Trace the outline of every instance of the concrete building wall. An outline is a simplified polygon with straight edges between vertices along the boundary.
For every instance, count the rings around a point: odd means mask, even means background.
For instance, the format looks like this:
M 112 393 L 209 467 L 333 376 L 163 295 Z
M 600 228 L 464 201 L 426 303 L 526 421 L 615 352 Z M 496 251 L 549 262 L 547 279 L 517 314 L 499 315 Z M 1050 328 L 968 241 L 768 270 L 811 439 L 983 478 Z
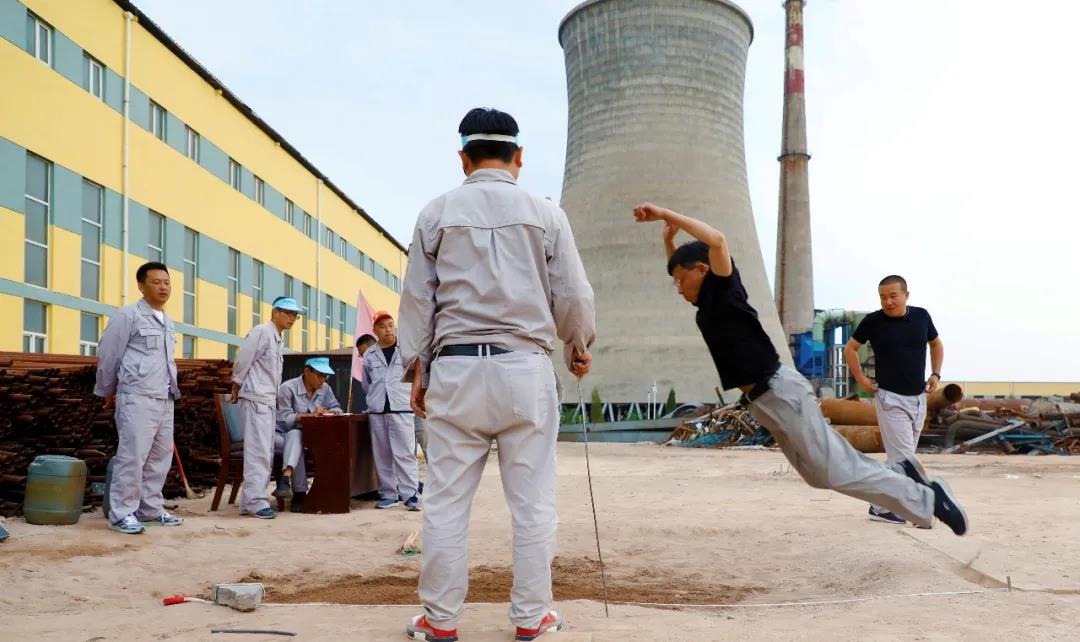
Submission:
M 753 32 L 749 18 L 735 5 L 718 0 L 596 0 L 580 5 L 565 18 L 558 33 L 565 55 L 569 102 L 567 156 L 562 197 L 596 295 L 599 339 L 594 350 L 594 372 L 587 380 L 588 389 L 598 388 L 604 401 L 642 401 L 655 380 L 661 396 L 673 387 L 680 401 L 714 401 L 718 375 L 694 322 L 695 310 L 678 295 L 668 277 L 659 224 L 632 224 L 632 206 L 648 200 L 708 221 L 726 234 L 751 300 L 783 360 L 791 361 L 767 279 L 752 214 L 745 165 L 743 126 L 743 96 L 746 59 Z M 570 377 L 563 372 L 565 389 L 574 390 Z
M 122 196 L 124 8 L 111 0 L 0 0 L 0 63 L 9 91 L 0 92 L 0 313 L 0 350 L 22 350 L 26 329 L 23 321 L 25 301 L 46 305 L 46 352 L 80 352 L 82 314 L 96 315 L 99 333 L 121 300 L 126 282 L 129 304 L 139 298 L 134 271 L 150 257 L 151 212 L 165 218 L 163 257 L 170 270 L 173 292 L 166 309 L 179 326 L 178 353 L 185 337 L 194 338 L 196 357 L 224 358 L 251 328 L 255 309 L 268 321 L 271 301 L 283 293 L 287 275 L 301 305 L 305 284 L 309 291 L 308 350 L 351 344 L 358 289 L 375 308 L 397 311 L 405 250 L 286 148 L 227 99 L 144 23 L 132 24 L 132 66 L 129 132 L 130 172 L 127 274 L 123 269 Z M 46 237 L 48 278 L 45 288 L 25 283 L 27 157 L 39 157 L 48 163 L 50 199 Z M 82 286 L 87 181 L 103 193 L 98 296 L 83 297 Z M 34 15 L 52 28 L 53 41 L 65 44 L 48 63 L 36 58 L 27 50 L 26 23 Z M 238 251 L 247 270 L 240 275 L 235 332 L 228 329 L 228 250 Z M 184 230 L 197 232 L 197 272 L 194 283 L 184 283 Z M 89 58 L 104 66 L 104 96 L 91 94 L 82 71 Z M 162 139 L 151 132 L 150 100 L 168 111 Z M 266 265 L 262 292 L 253 289 L 250 269 L 256 259 Z M 229 185 L 228 159 L 239 163 L 243 180 L 240 191 Z M 198 158 L 187 156 L 187 128 L 199 134 Z M 194 290 L 196 303 L 193 318 L 184 319 L 184 292 Z M 291 349 L 304 349 L 299 322 L 288 338 Z M 265 180 L 266 197 L 262 204 L 255 199 L 254 176 Z M 323 306 L 327 293 L 334 299 L 334 313 L 329 328 Z M 345 242 L 325 247 L 326 229 Z M 292 223 L 285 220 L 285 198 L 294 203 Z M 305 211 L 312 216 L 310 235 L 304 232 Z

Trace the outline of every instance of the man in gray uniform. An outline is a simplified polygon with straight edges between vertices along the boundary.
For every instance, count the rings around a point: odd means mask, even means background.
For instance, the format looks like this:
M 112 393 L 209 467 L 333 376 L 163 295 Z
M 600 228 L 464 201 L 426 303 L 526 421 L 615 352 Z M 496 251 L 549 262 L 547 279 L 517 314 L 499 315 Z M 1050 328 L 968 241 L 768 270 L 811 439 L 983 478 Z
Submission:
M 914 455 L 888 465 L 857 452 L 841 435 L 826 424 L 811 386 L 797 371 L 782 364 L 750 303 L 724 234 L 704 222 L 646 202 L 633 210 L 637 222 L 664 221 L 663 241 L 668 258 L 667 269 L 679 294 L 697 308 L 696 321 L 725 389 L 739 388 L 752 416 L 769 430 L 787 459 L 808 484 L 816 488 L 828 488 L 884 507 L 927 529 L 937 517 L 959 536 L 968 530 L 968 518 L 943 479 L 930 479 Z M 676 247 L 673 239 L 681 229 L 698 240 Z
M 242 425 L 244 441 L 244 476 L 239 505 L 241 514 L 267 519 L 275 518 L 276 512 L 270 505 L 268 492 L 273 456 L 277 391 L 281 382 L 282 364 L 282 333 L 291 328 L 298 316 L 303 310 L 293 298 L 279 297 L 274 300 L 271 321 L 254 327 L 247 335 L 237 354 L 233 366 L 231 403 L 239 404 L 239 417 Z
M 373 316 L 373 330 L 378 342 L 364 353 L 363 372 L 374 458 L 378 475 L 380 498 L 376 504 L 376 509 L 385 509 L 404 503 L 406 510 L 420 511 L 418 492 L 418 464 L 415 452 L 414 416 L 410 406 L 410 390 L 403 380 L 402 362 L 393 318 L 388 312 L 380 311 Z
M 276 406 L 277 410 L 276 433 L 274 437 L 274 452 L 282 452 L 282 470 L 274 494 L 276 498 L 291 499 L 290 510 L 297 513 L 303 512 L 303 502 L 308 486 L 302 439 L 301 423 L 305 417 L 341 414 L 342 408 L 326 380 L 334 372 L 327 357 L 312 357 L 306 361 L 303 373 L 297 377 L 283 382 L 278 390 Z
M 125 534 L 139 534 L 145 530 L 140 522 L 165 526 L 182 525 L 183 519 L 164 511 L 162 490 L 173 456 L 174 400 L 180 397 L 174 358 L 175 330 L 172 320 L 162 309 L 172 293 L 169 274 L 165 264 L 150 262 L 139 267 L 136 276 L 142 299 L 117 311 L 111 318 L 98 346 L 98 368 L 94 394 L 105 398 L 106 410 L 115 403 L 115 417 L 119 441 L 113 463 L 109 494 L 110 507 L 109 528 Z
M 497 442 L 501 481 L 512 516 L 514 576 L 509 614 L 519 640 L 529 640 L 562 626 L 562 618 L 552 608 L 551 569 L 557 521 L 555 498 L 555 450 L 559 421 L 555 374 L 550 356 L 561 340 L 567 366 L 580 378 L 592 365 L 588 349 L 595 336 L 593 292 L 588 282 L 565 213 L 549 200 L 530 194 L 517 186 L 523 151 L 517 144 L 518 125 L 511 115 L 492 109 L 473 109 L 460 123 L 462 168 L 467 177 L 463 185 L 431 201 L 420 214 L 413 237 L 401 304 L 401 349 L 406 379 L 412 382 L 412 407 L 428 423 L 428 471 L 423 529 L 424 553 L 418 591 L 425 612 L 411 619 L 406 632 L 413 638 L 431 642 L 455 640 L 468 582 L 467 530 L 471 505 L 493 440 Z

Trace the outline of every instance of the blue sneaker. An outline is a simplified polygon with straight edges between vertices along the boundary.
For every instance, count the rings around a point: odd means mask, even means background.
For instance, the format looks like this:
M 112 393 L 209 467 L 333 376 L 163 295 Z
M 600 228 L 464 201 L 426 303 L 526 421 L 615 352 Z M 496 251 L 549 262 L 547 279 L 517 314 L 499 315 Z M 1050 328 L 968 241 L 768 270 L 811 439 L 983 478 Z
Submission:
M 161 515 L 156 518 L 149 520 L 139 520 L 139 523 L 145 526 L 178 526 L 184 523 L 184 519 L 181 517 L 175 516 L 164 510 Z
M 422 510 L 418 497 L 414 495 L 410 498 L 404 502 L 404 506 L 408 511 L 417 512 Z
M 266 507 L 254 513 L 252 513 L 245 511 L 241 514 L 261 519 L 271 519 L 275 518 L 277 513 L 272 507 Z
M 129 515 L 120 522 L 109 524 L 109 529 L 118 532 L 125 534 L 141 534 L 145 532 L 145 527 L 140 524 L 134 515 Z
M 869 519 L 872 521 L 876 521 L 898 525 L 902 525 L 906 524 L 906 520 L 892 512 L 888 511 L 877 511 L 872 505 L 869 509 Z
M 379 500 L 375 505 L 375 509 L 385 509 L 393 507 L 402 503 L 400 496 L 395 498 L 388 498 Z

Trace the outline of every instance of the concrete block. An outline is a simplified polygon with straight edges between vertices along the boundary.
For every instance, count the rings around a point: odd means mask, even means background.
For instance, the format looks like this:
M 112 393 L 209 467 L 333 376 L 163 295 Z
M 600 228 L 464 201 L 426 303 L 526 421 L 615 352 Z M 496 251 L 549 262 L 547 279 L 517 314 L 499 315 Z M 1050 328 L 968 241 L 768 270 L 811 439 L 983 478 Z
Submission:
M 216 584 L 212 593 L 212 601 L 216 604 L 230 607 L 236 610 L 246 612 L 253 611 L 260 605 L 264 595 L 264 586 L 260 583 L 238 583 L 234 584 Z

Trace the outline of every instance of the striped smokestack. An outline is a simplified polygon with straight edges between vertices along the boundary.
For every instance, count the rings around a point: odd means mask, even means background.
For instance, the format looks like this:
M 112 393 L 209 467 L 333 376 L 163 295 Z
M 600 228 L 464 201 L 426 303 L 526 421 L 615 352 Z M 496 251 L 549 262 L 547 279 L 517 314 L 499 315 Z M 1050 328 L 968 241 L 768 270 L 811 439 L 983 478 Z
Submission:
M 784 84 L 784 110 L 781 154 L 778 158 L 780 165 L 780 179 L 775 290 L 777 309 L 784 331 L 789 335 L 810 331 L 815 312 L 813 292 L 811 234 L 808 182 L 808 160 L 805 109 L 803 49 L 803 12 L 804 0 L 785 0 L 787 30 Z

